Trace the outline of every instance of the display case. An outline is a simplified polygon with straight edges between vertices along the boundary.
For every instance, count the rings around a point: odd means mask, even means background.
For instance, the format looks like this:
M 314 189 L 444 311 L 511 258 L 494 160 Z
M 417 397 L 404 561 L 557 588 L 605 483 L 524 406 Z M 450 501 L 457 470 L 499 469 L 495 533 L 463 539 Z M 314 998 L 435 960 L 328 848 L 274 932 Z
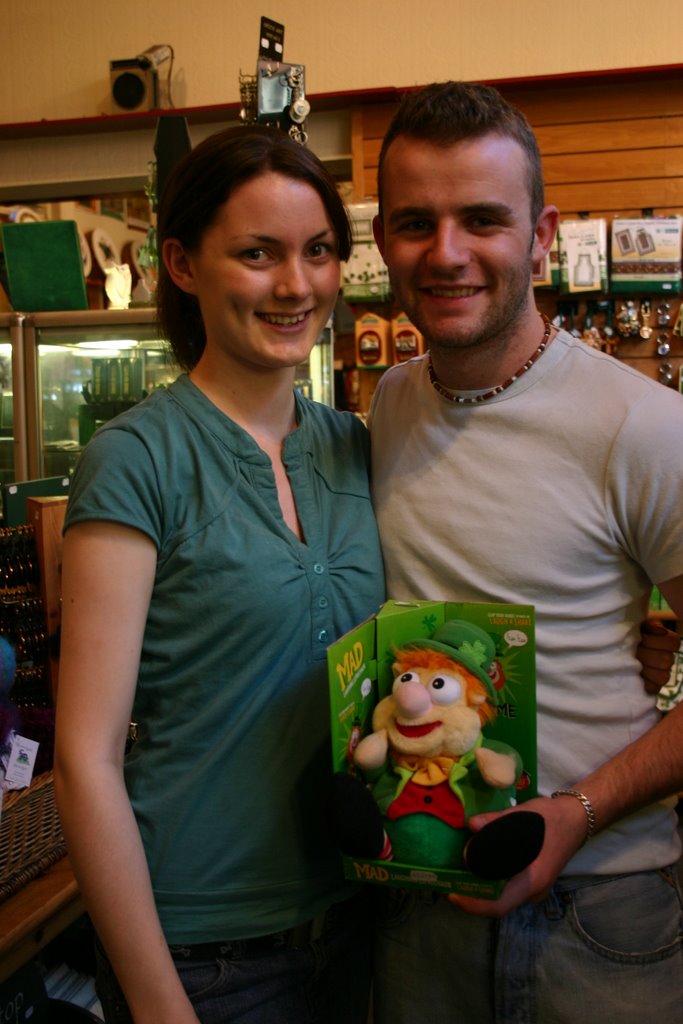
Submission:
M 94 310 L 26 315 L 23 325 L 23 353 L 26 381 L 26 438 L 28 478 L 67 476 L 72 473 L 81 450 L 98 426 L 130 407 L 157 388 L 169 385 L 181 372 L 158 328 L 155 308 L 123 310 Z M 326 326 L 307 363 L 297 368 L 295 384 L 303 394 L 328 405 L 333 402 L 333 332 L 331 323 Z
M 157 327 L 155 309 L 146 308 L 130 310 L 97 310 L 30 314 L 24 319 L 23 336 L 26 385 L 28 467 L 31 478 L 65 476 L 72 473 L 81 450 L 99 426 L 142 399 L 148 393 L 173 381 L 179 372 Z
M 0 484 L 28 479 L 25 402 L 25 384 L 22 339 L 23 315 L 15 313 L 2 313 L 0 317 Z

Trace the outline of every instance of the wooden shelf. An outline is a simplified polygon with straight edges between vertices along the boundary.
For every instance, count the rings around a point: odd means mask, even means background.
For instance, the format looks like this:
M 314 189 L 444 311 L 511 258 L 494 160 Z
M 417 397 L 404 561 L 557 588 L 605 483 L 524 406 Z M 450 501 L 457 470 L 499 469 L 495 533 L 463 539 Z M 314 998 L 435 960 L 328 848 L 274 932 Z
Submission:
M 68 857 L 64 857 L 45 872 L 0 904 L 0 982 L 4 981 L 30 960 L 44 947 L 84 913 L 84 908 Z
M 0 124 L 0 140 L 101 134 L 150 129 L 155 127 L 159 118 L 163 116 L 184 116 L 190 124 L 209 124 L 237 120 L 242 105 L 237 102 L 222 104 L 180 108 L 168 108 L 84 117 Z M 398 98 L 400 92 L 393 87 L 360 92 L 343 92 L 327 94 L 307 94 L 313 113 L 347 109 L 353 106 L 390 101 Z

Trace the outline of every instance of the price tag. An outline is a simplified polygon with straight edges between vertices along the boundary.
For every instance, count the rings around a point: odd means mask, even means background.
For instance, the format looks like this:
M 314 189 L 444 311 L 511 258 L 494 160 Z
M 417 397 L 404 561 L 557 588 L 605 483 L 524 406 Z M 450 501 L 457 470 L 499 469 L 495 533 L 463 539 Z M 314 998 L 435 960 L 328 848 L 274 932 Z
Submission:
M 15 734 L 12 744 L 5 776 L 5 789 L 20 789 L 29 786 L 31 782 L 39 745 L 37 741 L 26 738 Z

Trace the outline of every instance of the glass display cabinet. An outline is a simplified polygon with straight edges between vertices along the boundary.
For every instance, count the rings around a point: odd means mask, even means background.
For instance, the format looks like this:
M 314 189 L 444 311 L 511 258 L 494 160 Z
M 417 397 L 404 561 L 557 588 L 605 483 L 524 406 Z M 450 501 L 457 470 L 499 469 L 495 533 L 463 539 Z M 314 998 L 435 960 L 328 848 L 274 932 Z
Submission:
M 172 382 L 179 373 L 157 328 L 155 309 L 145 308 L 129 310 L 80 311 L 30 314 L 24 320 L 24 357 L 26 377 L 27 435 L 28 467 L 31 478 L 67 476 L 72 473 L 79 454 L 98 426 L 136 403 L 153 390 Z

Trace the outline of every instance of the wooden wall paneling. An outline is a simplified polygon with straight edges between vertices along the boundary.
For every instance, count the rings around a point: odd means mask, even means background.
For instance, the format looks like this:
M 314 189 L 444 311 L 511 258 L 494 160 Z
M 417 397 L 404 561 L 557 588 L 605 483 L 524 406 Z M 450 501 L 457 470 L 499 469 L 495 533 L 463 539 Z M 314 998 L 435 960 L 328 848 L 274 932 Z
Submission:
M 533 86 L 501 85 L 497 86 L 507 99 L 523 111 L 533 126 L 578 123 L 586 120 L 612 122 L 616 120 L 631 120 L 635 117 L 660 117 L 683 113 L 683 76 L 677 75 L 666 78 L 653 77 L 649 80 L 639 76 L 630 80 L 622 78 L 606 79 L 602 82 L 567 79 L 561 82 Z
M 650 181 L 675 179 L 683 177 L 683 144 L 664 148 L 605 149 L 598 151 L 583 150 L 579 152 L 543 156 L 543 169 L 546 186 L 562 183 L 595 183 L 612 182 L 624 179 Z M 681 182 L 676 180 L 675 184 L 680 190 Z
M 366 161 L 364 147 L 364 137 L 365 127 L 363 117 L 363 108 L 354 108 L 351 112 L 351 142 L 352 164 L 352 183 L 353 201 L 360 202 L 367 194 L 365 182 L 366 172 Z
M 683 75 L 679 78 L 596 83 L 584 83 L 574 80 L 542 89 L 500 86 L 501 91 L 526 114 L 537 133 L 548 187 L 564 184 L 578 191 L 555 191 L 563 216 L 580 210 L 621 211 L 665 206 L 669 212 L 683 207 Z M 354 165 L 357 158 L 363 159 L 363 173 L 354 174 L 354 188 L 364 189 L 357 199 L 376 195 L 376 169 L 382 138 L 396 107 L 395 101 L 355 109 L 351 117 L 354 128 Z M 605 187 L 586 192 L 579 191 L 584 184 L 602 182 Z
M 608 146 L 616 150 L 638 150 L 642 147 L 650 149 L 667 147 L 673 145 L 683 145 L 683 116 L 669 116 L 635 117 L 628 120 L 588 121 L 566 124 L 536 125 L 535 132 L 541 151 L 546 155 L 602 151 Z
M 383 137 L 397 105 L 394 100 L 385 104 L 363 106 L 353 109 L 351 115 L 353 167 L 353 183 L 354 201 L 377 197 L 377 165 Z M 356 170 L 356 158 L 362 161 L 362 169 Z
M 599 210 L 606 211 L 609 216 L 622 215 L 625 209 L 636 209 L 641 217 L 643 209 L 650 209 L 658 216 L 665 210 L 683 214 L 683 180 L 660 178 L 628 180 L 624 179 L 604 182 L 584 182 L 551 186 L 546 189 L 546 201 L 557 205 L 563 218 L 571 218 L 578 211 L 593 213 Z

